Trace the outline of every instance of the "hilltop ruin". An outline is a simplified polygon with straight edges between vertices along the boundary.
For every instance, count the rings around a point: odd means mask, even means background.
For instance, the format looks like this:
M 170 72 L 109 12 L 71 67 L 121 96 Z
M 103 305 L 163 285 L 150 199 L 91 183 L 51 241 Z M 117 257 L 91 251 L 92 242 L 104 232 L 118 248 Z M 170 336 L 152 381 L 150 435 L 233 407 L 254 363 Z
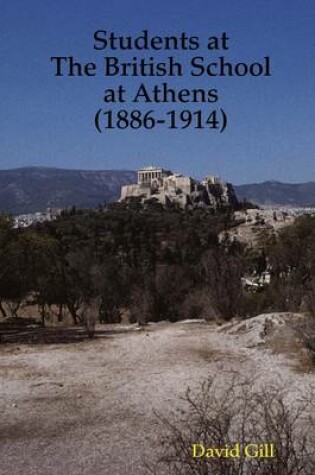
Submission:
M 199 181 L 190 177 L 158 167 L 150 166 L 138 170 L 138 180 L 137 184 L 131 184 L 122 186 L 121 191 L 120 202 L 136 197 L 140 198 L 143 203 L 153 200 L 165 206 L 174 204 L 181 208 L 209 207 L 214 209 L 230 207 L 235 208 L 238 203 L 233 187 L 230 183 L 224 182 L 218 177 L 214 176 L 207 176 L 203 180 Z

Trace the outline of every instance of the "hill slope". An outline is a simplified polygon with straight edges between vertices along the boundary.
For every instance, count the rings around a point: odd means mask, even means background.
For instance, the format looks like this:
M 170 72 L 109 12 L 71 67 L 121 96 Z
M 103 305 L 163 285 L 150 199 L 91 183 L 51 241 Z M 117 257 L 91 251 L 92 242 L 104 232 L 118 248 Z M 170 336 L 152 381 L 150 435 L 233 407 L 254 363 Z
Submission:
M 16 169 L 0 171 L 0 211 L 15 214 L 27 213 L 44 210 L 48 208 L 62 208 L 74 205 L 78 207 L 92 208 L 106 201 L 116 200 L 119 195 L 121 185 L 134 182 L 136 178 L 136 173 L 131 171 L 118 170 L 96 171 L 70 170 L 36 167 L 28 167 Z
M 315 182 L 311 182 L 300 184 L 289 184 L 276 181 L 266 181 L 266 182 L 255 184 L 249 184 L 237 186 L 234 187 L 237 197 L 241 200 L 245 198 L 249 201 L 262 205 L 283 205 L 299 207 L 315 206 Z

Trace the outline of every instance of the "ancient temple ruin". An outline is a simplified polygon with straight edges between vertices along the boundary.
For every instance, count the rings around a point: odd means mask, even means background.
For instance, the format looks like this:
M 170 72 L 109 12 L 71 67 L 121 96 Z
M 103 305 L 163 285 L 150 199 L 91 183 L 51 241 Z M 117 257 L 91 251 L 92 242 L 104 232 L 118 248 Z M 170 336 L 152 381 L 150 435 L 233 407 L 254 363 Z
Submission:
M 231 184 L 223 181 L 218 177 L 214 176 L 207 176 L 202 181 L 158 167 L 150 166 L 138 170 L 138 183 L 122 186 L 121 191 L 120 201 L 129 200 L 133 198 L 139 198 L 144 203 L 150 201 L 160 203 L 165 206 L 173 204 L 181 208 L 209 207 L 216 208 L 232 206 L 234 208 L 237 204 L 237 200 L 233 188 Z

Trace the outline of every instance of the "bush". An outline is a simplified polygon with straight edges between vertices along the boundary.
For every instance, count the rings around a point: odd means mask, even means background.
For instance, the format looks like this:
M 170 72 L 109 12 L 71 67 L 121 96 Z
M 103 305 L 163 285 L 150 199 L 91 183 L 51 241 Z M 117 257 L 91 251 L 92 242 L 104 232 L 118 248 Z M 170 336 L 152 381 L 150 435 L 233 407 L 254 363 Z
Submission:
M 159 454 L 155 462 L 148 465 L 149 473 L 157 474 L 194 475 L 310 475 L 315 473 L 315 463 L 314 450 L 311 445 L 311 434 L 312 422 L 308 416 L 312 397 L 295 399 L 294 408 L 289 407 L 281 391 L 272 387 L 265 387 L 261 389 L 253 389 L 253 382 L 245 378 L 238 378 L 228 375 L 230 380 L 229 384 L 217 378 L 211 378 L 203 383 L 199 391 L 193 394 L 188 390 L 184 399 L 186 408 L 180 411 L 174 423 L 164 417 L 159 417 L 162 424 L 162 434 L 159 447 Z M 246 458 L 242 452 L 240 458 L 192 458 L 192 444 L 201 444 L 205 447 L 223 448 L 227 443 L 230 448 L 237 443 L 242 447 L 250 443 L 274 444 L 275 458 Z
M 307 349 L 309 353 L 313 363 L 315 364 L 315 318 L 314 316 L 310 316 L 305 322 L 303 330 L 303 339 L 305 346 Z

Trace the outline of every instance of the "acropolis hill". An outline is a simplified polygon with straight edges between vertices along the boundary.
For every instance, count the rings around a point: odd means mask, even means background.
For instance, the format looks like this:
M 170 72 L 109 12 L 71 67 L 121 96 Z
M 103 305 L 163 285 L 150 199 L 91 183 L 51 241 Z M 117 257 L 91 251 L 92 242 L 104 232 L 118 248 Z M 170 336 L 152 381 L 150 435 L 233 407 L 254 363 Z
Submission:
M 235 207 L 237 204 L 237 199 L 232 184 L 221 181 L 218 177 L 212 176 L 207 176 L 203 180 L 199 181 L 187 176 L 157 167 L 152 166 L 143 168 L 138 171 L 138 183 L 126 185 L 122 186 L 121 191 L 120 201 L 124 201 L 135 197 L 140 198 L 143 203 L 150 201 L 155 201 L 166 206 L 173 204 L 177 205 L 182 208 L 186 208 L 207 207 L 215 209 L 227 207 Z

